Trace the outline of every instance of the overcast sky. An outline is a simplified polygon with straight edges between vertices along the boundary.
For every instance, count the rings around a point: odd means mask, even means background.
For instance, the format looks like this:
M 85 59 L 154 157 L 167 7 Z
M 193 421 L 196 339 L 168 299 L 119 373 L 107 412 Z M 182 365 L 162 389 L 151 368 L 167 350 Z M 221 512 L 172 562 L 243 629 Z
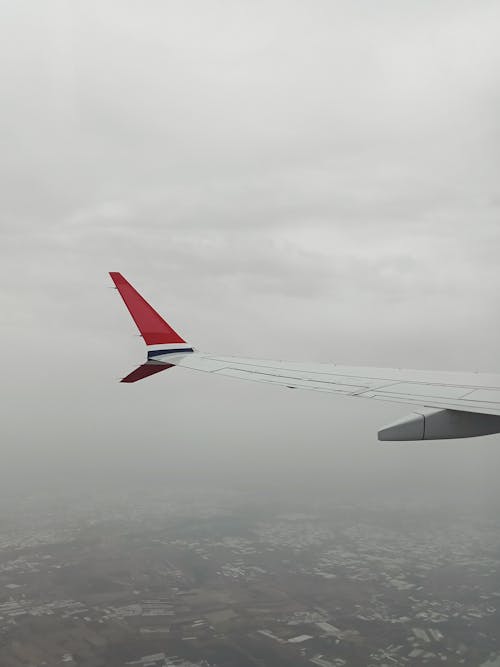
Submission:
M 271 486 L 288 481 L 314 489 L 317 477 L 356 488 L 385 488 L 411 478 L 437 490 L 441 477 L 451 497 L 466 485 L 478 491 L 489 486 L 500 463 L 500 436 L 452 443 L 384 445 L 376 442 L 376 429 L 405 413 L 406 407 L 356 402 L 209 377 L 178 368 L 130 387 L 116 383 L 145 357 L 142 343 L 106 272 L 121 271 L 191 343 L 203 350 L 255 356 L 374 365 L 498 372 L 500 199 L 500 6 L 497 0 L 322 0 L 76 1 L 0 0 L 1 156 L 1 288 L 3 474 L 16 481 L 26 467 L 54 481 L 84 473 L 116 480 L 124 474 L 197 478 L 216 476 Z

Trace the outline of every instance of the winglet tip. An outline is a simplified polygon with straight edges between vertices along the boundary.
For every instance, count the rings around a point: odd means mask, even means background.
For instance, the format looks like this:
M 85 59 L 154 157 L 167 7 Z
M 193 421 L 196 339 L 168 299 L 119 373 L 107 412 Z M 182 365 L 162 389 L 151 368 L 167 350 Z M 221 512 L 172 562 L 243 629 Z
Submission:
M 110 271 L 109 274 L 115 285 L 120 284 L 126 283 L 127 282 L 123 276 L 120 272 Z
M 108 272 L 132 317 L 135 322 L 146 345 L 183 344 L 187 343 L 159 314 L 137 291 L 119 272 Z

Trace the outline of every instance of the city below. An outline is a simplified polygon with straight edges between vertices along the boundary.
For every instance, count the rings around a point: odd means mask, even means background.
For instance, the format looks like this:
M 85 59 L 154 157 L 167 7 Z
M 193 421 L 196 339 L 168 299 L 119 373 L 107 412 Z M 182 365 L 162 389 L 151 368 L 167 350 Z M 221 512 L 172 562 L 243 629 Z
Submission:
M 33 496 L 9 505 L 5 500 L 0 547 L 0 664 L 4 667 L 122 667 L 126 666 L 155 667 L 372 667 L 456 665 L 491 667 L 500 665 L 500 517 L 435 511 L 423 506 L 366 506 L 300 499 L 291 505 L 268 497 L 257 500 L 242 492 L 171 492 L 151 490 L 106 498 L 87 496 L 43 502 Z

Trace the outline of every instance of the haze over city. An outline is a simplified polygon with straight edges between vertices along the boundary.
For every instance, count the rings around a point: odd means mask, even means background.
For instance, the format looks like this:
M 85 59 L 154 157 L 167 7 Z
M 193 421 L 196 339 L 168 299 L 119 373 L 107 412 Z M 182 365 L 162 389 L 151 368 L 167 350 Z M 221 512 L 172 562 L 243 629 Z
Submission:
M 496 1 L 284 1 L 84 2 L 0 0 L 2 107 L 0 172 L 1 194 L 2 464 L 0 472 L 5 527 L 31 526 L 18 507 L 38 507 L 38 519 L 54 509 L 52 531 L 66 526 L 76 540 L 81 538 L 75 526 L 88 496 L 95 501 L 82 521 L 110 520 L 116 498 L 127 500 L 119 520 L 130 522 L 138 495 L 151 500 L 148 530 L 163 531 L 153 510 L 156 490 L 166 504 L 190 497 L 226 513 L 236 495 L 243 527 L 269 539 L 269 532 L 243 520 L 244 512 L 311 513 L 315 507 L 335 534 L 334 506 L 355 505 L 360 514 L 337 515 L 342 536 L 369 550 L 370 536 L 352 537 L 346 523 L 369 525 L 368 507 L 387 508 L 396 534 L 406 519 L 390 513 L 408 510 L 408 555 L 418 541 L 428 516 L 442 517 L 442 527 L 484 520 L 488 557 L 500 559 L 492 525 L 499 508 L 500 436 L 426 443 L 378 443 L 375 436 L 379 427 L 409 412 L 412 408 L 237 382 L 177 368 L 130 386 L 118 381 L 144 360 L 144 346 L 107 273 L 120 270 L 187 340 L 201 350 L 254 357 L 422 369 L 498 372 L 500 199 L 499 140 L 500 7 Z M 175 585 L 197 586 L 196 576 L 186 572 Z M 461 664 L 480 665 L 486 655 L 472 657 Z M 11 559 L 19 543 L 5 542 Z M 255 567 L 273 568 L 265 558 Z M 218 505 L 218 492 L 231 495 Z

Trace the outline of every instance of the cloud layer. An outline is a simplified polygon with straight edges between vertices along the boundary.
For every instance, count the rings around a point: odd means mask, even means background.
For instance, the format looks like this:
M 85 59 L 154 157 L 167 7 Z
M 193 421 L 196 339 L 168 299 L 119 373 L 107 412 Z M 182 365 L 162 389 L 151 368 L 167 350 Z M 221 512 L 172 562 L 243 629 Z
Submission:
M 0 1 L 4 31 L 0 72 L 3 83 L 1 187 L 3 371 L 8 392 L 5 420 L 11 449 L 18 455 L 81 460 L 83 451 L 107 451 L 106 466 L 124 447 L 132 461 L 140 458 L 137 439 L 150 443 L 152 460 L 163 454 L 186 459 L 185 442 L 191 443 L 193 468 L 205 447 L 213 449 L 215 462 L 237 474 L 238 463 L 228 453 L 235 447 L 247 460 L 260 438 L 275 444 L 269 465 L 276 476 L 286 443 L 296 443 L 297 471 L 307 457 L 305 440 L 342 469 L 354 465 L 351 451 L 362 452 L 359 474 L 367 476 L 375 460 L 397 478 L 405 459 L 391 450 L 374 449 L 375 428 L 402 410 L 328 402 L 302 394 L 300 399 L 258 387 L 250 388 L 181 373 L 123 389 L 112 381 L 141 360 L 142 351 L 120 302 L 108 287 L 107 270 L 120 270 L 200 348 L 250 355 L 431 368 L 499 371 L 497 354 L 500 223 L 499 156 L 500 49 L 497 32 L 500 12 L 497 2 L 416 1 L 296 2 L 211 1 L 159 2 L 12 3 Z M 469 469 L 480 456 L 497 457 L 492 447 L 455 443 Z M 259 416 L 249 426 L 246 409 Z M 444 462 L 451 451 L 440 446 Z

